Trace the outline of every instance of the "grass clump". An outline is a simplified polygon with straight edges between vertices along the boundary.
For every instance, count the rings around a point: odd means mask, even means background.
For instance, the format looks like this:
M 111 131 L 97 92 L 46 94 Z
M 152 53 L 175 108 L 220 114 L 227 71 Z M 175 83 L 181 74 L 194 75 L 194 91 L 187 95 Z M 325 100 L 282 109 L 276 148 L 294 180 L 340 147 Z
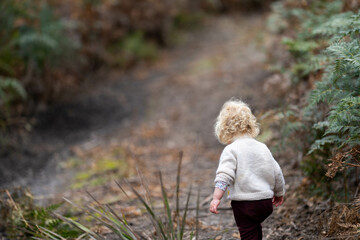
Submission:
M 161 172 L 159 174 L 160 183 L 164 210 L 164 214 L 159 214 L 152 205 L 151 195 L 146 185 L 142 185 L 146 191 L 146 195 L 142 196 L 136 189 L 130 186 L 133 193 L 145 209 L 154 230 L 144 229 L 137 229 L 129 224 L 123 215 L 117 213 L 109 204 L 102 204 L 98 201 L 89 193 L 88 193 L 95 203 L 95 207 L 89 205 L 82 207 L 66 199 L 67 202 L 90 215 L 96 222 L 96 223 L 109 229 L 111 233 L 121 239 L 135 240 L 140 239 L 148 239 L 177 240 L 184 239 L 186 222 L 191 194 L 191 188 L 190 188 L 186 197 L 186 200 L 182 216 L 180 216 L 180 181 L 182 156 L 181 152 L 178 166 L 176 186 L 175 190 L 176 200 L 175 210 L 171 208 L 171 205 L 168 197 L 168 193 L 165 188 Z M 82 224 L 71 219 L 58 215 L 59 218 L 67 222 L 95 239 L 106 239 L 102 236 L 101 236 Z M 196 227 L 195 232 L 190 233 L 190 239 L 192 239 L 196 234 L 198 226 Z M 125 195 L 128 196 L 121 185 L 117 182 L 116 182 L 118 186 Z M 199 208 L 199 204 L 197 204 L 197 212 Z M 141 174 L 139 178 L 143 178 Z
M 129 195 L 124 189 L 123 185 L 115 181 L 120 190 L 127 197 L 129 201 L 137 200 L 143 207 L 143 212 L 147 215 L 150 225 L 146 225 L 142 219 L 139 226 L 129 223 L 124 214 L 116 209 L 110 204 L 106 204 L 100 203 L 90 192 L 86 192 L 94 202 L 82 205 L 77 204 L 66 198 L 63 199 L 70 204 L 72 211 L 78 211 L 75 217 L 73 212 L 68 214 L 57 211 L 62 203 L 44 208 L 38 207 L 34 205 L 32 195 L 27 191 L 20 191 L 10 194 L 7 190 L 3 192 L 3 200 L 0 201 L 0 211 L 2 219 L 0 227 L 0 231 L 6 231 L 7 237 L 18 239 L 50 239 L 54 240 L 75 239 L 93 239 L 102 240 L 111 237 L 127 240 L 154 239 L 169 240 L 198 239 L 200 226 L 199 221 L 200 198 L 198 193 L 196 204 L 196 216 L 194 225 L 189 228 L 187 220 L 188 218 L 189 204 L 192 193 L 191 186 L 184 199 L 184 206 L 180 206 L 181 197 L 180 192 L 182 153 L 181 151 L 178 165 L 175 190 L 175 201 L 174 206 L 170 203 L 169 194 L 166 188 L 162 174 L 159 171 L 159 182 L 161 190 L 161 197 L 163 212 L 153 205 L 154 202 L 149 190 L 149 186 L 145 184 L 146 181 L 139 171 L 139 177 L 145 194 L 142 194 L 129 183 L 125 186 L 130 188 L 135 199 L 130 199 Z M 114 167 L 112 164 L 104 167 L 103 170 L 108 170 Z M 106 234 L 100 232 L 96 229 L 103 229 L 107 229 Z

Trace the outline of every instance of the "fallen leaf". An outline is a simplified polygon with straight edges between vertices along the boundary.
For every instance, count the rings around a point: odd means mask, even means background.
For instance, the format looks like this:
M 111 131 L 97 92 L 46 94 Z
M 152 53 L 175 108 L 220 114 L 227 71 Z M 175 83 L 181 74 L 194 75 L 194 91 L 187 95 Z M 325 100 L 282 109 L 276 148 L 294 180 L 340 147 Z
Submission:
M 240 234 L 238 233 L 234 233 L 233 232 L 232 237 L 239 238 L 240 238 Z

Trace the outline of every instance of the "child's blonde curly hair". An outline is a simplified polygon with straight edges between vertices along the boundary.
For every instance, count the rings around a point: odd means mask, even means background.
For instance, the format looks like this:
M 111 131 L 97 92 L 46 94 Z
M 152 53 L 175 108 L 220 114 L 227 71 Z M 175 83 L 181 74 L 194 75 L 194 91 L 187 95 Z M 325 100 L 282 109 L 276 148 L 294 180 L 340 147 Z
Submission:
M 215 134 L 218 140 L 223 144 L 229 144 L 234 141 L 236 137 L 243 135 L 247 135 L 251 136 L 255 138 L 259 133 L 259 126 L 256 120 L 256 117 L 252 114 L 251 110 L 248 105 L 240 100 L 236 99 L 229 99 L 223 106 L 216 120 L 215 127 Z

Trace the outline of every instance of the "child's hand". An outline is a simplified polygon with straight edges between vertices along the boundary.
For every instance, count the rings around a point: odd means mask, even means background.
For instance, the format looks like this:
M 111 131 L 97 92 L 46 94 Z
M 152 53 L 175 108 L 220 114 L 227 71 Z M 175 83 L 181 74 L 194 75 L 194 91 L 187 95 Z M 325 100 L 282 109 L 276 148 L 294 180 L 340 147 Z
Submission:
M 217 214 L 218 214 L 217 208 L 219 205 L 221 200 L 215 199 L 213 199 L 210 204 L 210 212 Z
M 274 206 L 275 205 L 277 207 L 283 204 L 284 200 L 284 197 L 283 196 L 277 197 L 274 196 L 272 200 Z

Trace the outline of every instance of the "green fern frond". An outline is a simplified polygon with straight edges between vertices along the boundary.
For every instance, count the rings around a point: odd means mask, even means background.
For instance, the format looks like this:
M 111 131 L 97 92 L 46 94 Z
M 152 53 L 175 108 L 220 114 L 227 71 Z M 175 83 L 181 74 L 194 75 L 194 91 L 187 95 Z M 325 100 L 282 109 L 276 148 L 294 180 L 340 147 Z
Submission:
M 350 42 L 337 42 L 333 44 L 326 49 L 326 51 L 328 54 L 333 56 L 340 60 L 344 61 L 351 64 L 355 68 L 360 68 L 360 47 L 359 42 L 356 38 Z
M 344 31 L 344 29 L 350 29 L 352 25 L 353 21 L 352 17 L 353 13 L 351 12 L 347 12 L 345 13 L 337 14 L 332 16 L 329 20 L 320 25 L 316 26 L 312 33 L 315 35 L 327 36 L 330 37 L 339 33 L 339 31 Z
M 287 46 L 290 52 L 296 56 L 301 56 L 299 55 L 305 54 L 312 51 L 318 47 L 319 46 L 317 42 L 311 40 L 307 41 L 303 40 L 296 40 L 285 37 L 285 38 L 282 39 L 282 43 Z
M 313 129 L 324 131 L 329 125 L 329 121 L 320 121 L 322 122 L 318 122 L 313 125 Z
M 16 79 L 15 78 L 1 77 L 0 75 L 0 106 L 2 105 L 6 107 L 7 107 L 12 103 L 17 100 L 20 99 L 24 100 L 27 96 L 27 94 L 21 83 Z
M 27 48 L 38 47 L 47 48 L 51 50 L 56 49 L 58 46 L 58 44 L 56 40 L 52 38 L 48 35 L 40 33 L 34 32 L 30 32 L 32 33 L 22 35 L 19 39 L 18 42 L 21 48 Z
M 315 105 L 321 102 L 326 102 L 331 104 L 332 103 L 340 99 L 349 95 L 349 93 L 348 92 L 341 89 L 335 89 L 327 88 L 329 89 L 323 88 L 319 88 L 321 89 L 315 89 L 312 91 L 311 92 L 309 96 L 309 102 L 311 105 Z
M 333 135 L 329 135 L 331 136 L 326 136 L 322 138 L 317 140 L 311 145 L 310 149 L 307 154 L 311 154 L 316 151 L 318 150 L 322 150 L 324 146 L 329 145 L 331 145 L 337 142 L 338 137 Z

